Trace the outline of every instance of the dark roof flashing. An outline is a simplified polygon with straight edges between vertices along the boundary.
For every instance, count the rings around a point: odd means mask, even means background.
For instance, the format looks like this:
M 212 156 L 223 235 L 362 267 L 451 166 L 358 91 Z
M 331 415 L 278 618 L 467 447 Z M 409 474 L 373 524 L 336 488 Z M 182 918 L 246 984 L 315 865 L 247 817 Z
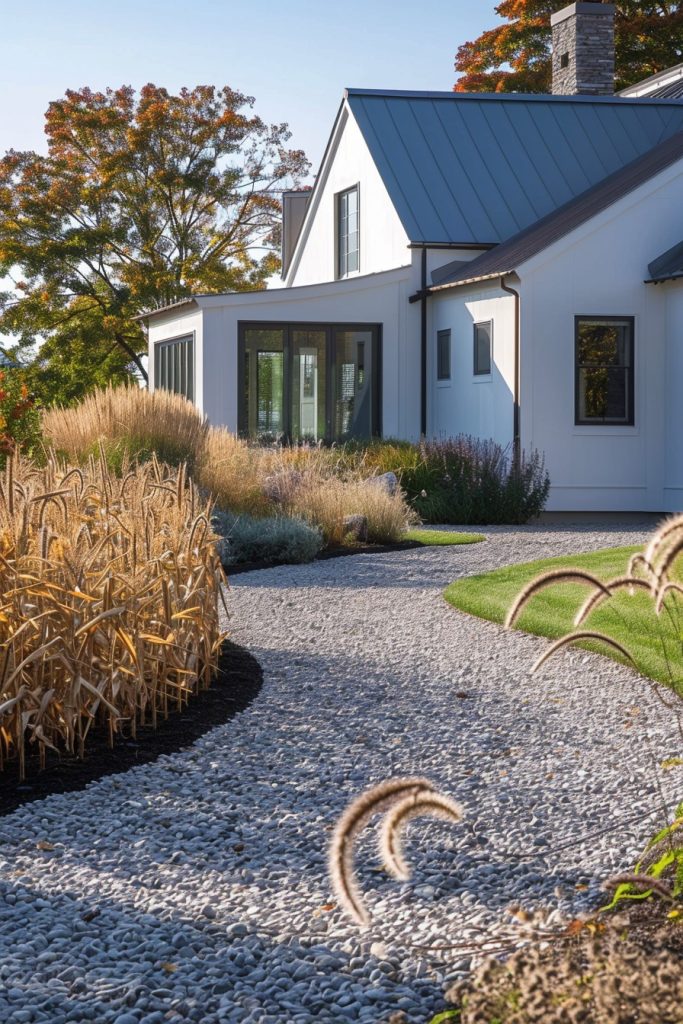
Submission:
M 646 283 L 658 283 L 683 277 L 683 241 L 668 250 L 649 264 L 648 269 L 649 277 Z

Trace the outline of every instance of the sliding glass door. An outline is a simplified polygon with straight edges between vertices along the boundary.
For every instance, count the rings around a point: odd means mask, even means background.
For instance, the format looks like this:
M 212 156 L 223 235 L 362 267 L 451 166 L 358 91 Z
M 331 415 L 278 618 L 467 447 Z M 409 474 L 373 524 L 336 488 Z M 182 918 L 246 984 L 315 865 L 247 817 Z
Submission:
M 256 324 L 240 323 L 239 328 L 239 430 L 242 435 L 267 441 L 278 439 L 297 441 L 342 441 L 352 438 L 368 438 L 380 434 L 380 329 L 379 325 L 289 324 Z

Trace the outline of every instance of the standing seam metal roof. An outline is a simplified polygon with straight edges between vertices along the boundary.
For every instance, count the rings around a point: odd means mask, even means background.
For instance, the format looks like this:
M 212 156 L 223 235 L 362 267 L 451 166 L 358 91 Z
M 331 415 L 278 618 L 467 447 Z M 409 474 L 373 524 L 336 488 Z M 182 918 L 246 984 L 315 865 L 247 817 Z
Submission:
M 455 268 L 450 278 L 441 281 L 429 290 L 433 291 L 479 279 L 512 273 L 523 263 L 656 175 L 683 158 L 683 130 L 556 211 L 499 246 L 461 267 Z M 675 250 L 670 251 L 649 267 L 651 274 L 655 278 L 654 270 L 671 274 L 673 264 L 677 262 L 683 274 L 683 244 Z
M 683 129 L 683 102 L 609 97 L 392 92 L 346 90 L 347 100 L 412 243 L 499 244 L 543 218 Z

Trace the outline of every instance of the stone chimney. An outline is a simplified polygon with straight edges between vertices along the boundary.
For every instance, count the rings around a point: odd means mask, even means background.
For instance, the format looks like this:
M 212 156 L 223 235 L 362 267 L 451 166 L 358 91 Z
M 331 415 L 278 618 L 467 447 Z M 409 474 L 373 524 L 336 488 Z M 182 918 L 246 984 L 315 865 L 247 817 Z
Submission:
M 552 36 L 552 91 L 554 95 L 613 95 L 615 78 L 615 5 L 597 0 L 583 0 L 569 5 L 551 16 Z

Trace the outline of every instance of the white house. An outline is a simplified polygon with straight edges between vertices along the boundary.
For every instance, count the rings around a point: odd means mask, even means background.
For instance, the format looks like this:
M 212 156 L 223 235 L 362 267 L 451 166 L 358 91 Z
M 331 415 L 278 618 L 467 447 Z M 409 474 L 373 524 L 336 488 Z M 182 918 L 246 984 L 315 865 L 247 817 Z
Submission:
M 313 190 L 284 195 L 283 287 L 257 293 L 198 295 L 147 315 L 152 386 L 182 391 L 215 422 L 247 435 L 334 440 L 375 435 L 412 439 L 465 433 L 544 451 L 552 483 L 549 509 L 671 511 L 683 506 L 683 64 L 614 97 L 614 7 L 581 1 L 554 15 L 554 95 L 423 93 L 346 90 Z

